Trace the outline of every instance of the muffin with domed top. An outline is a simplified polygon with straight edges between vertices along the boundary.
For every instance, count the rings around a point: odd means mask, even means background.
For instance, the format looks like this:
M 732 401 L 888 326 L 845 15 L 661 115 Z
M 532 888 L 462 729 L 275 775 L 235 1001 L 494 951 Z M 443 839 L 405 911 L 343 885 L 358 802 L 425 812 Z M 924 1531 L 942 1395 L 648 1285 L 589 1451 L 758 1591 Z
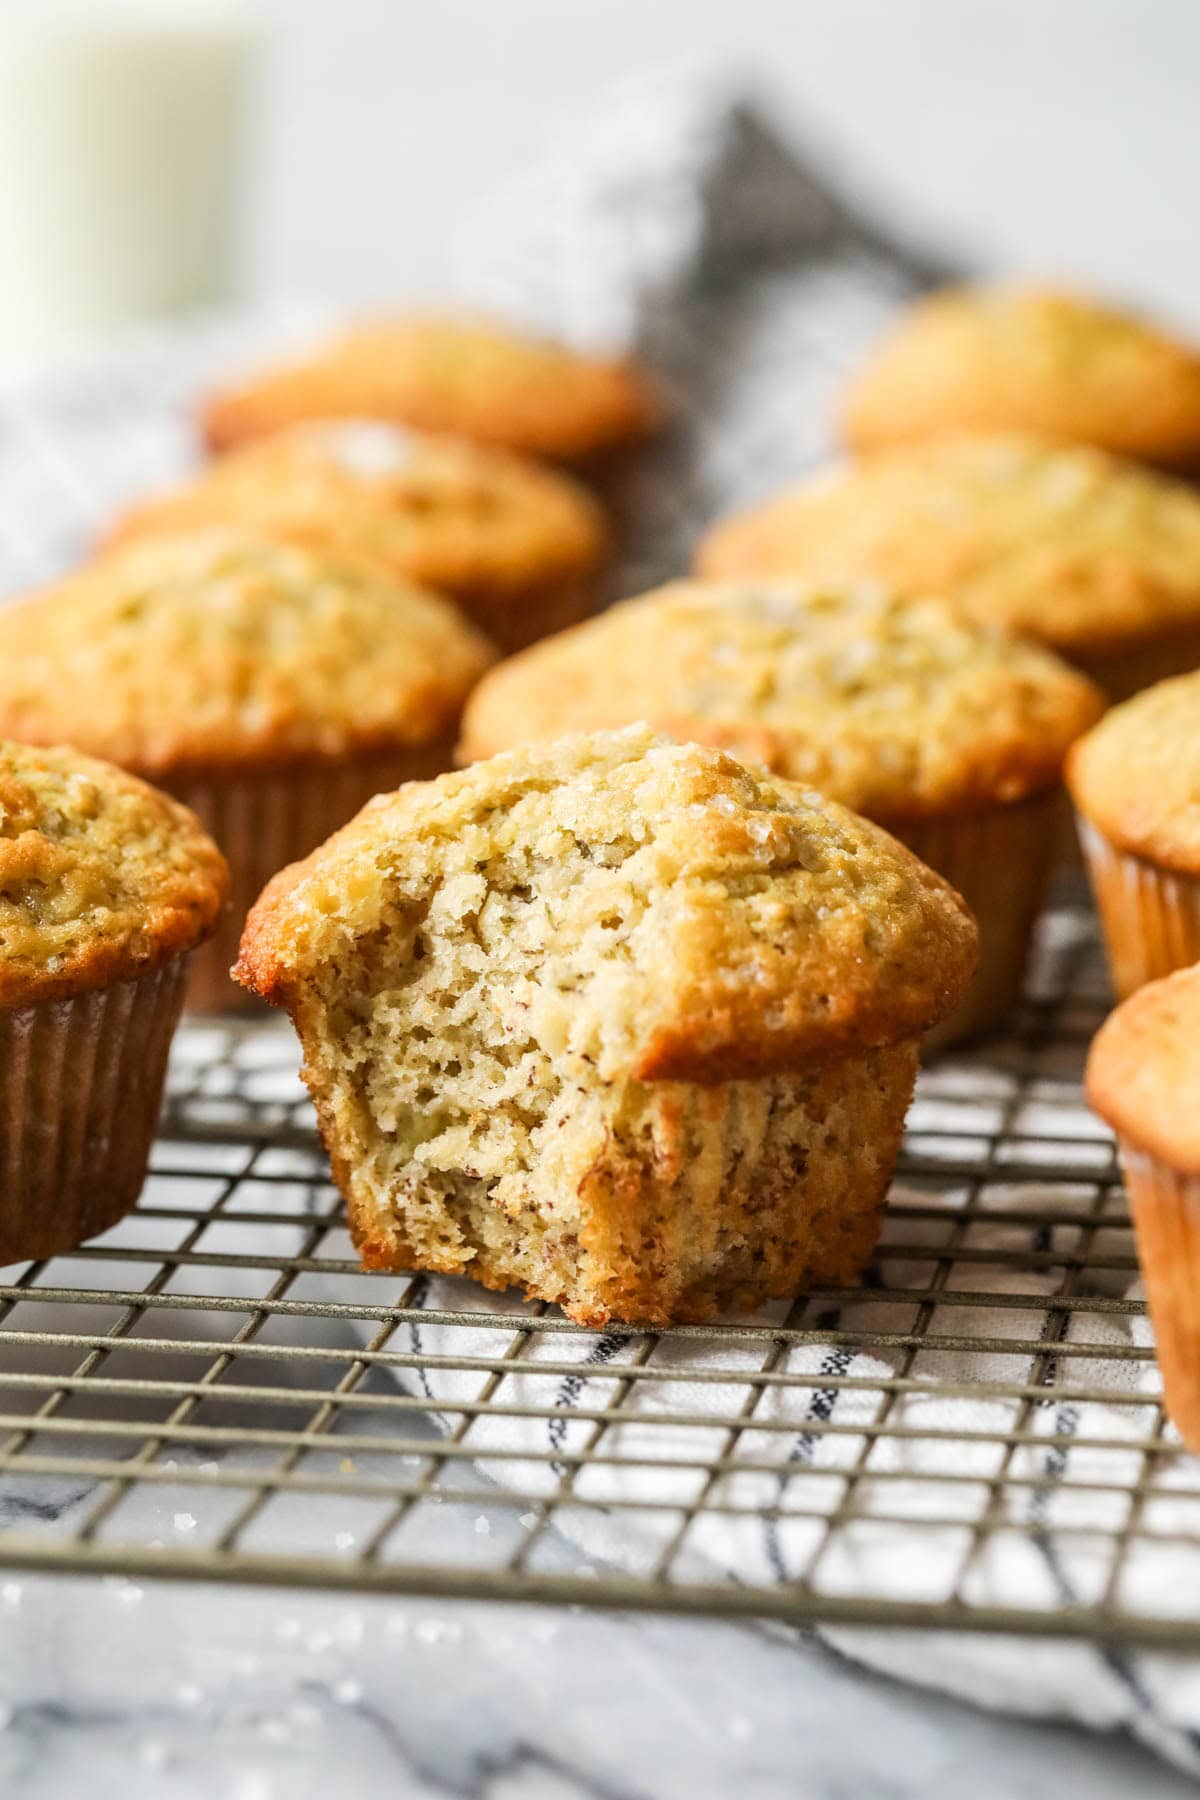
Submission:
M 1198 672 L 1158 684 L 1114 709 L 1074 747 L 1066 769 L 1104 934 L 1117 995 L 1126 996 L 1144 983 L 1200 960 L 1200 676 Z
M 927 440 L 957 431 L 1026 432 L 1061 443 L 1085 444 L 1159 465 L 1192 469 L 1200 462 L 1200 349 L 1134 314 L 1056 287 L 1009 284 L 945 289 L 911 306 L 851 379 L 842 402 L 842 429 L 847 442 L 859 452 Z
M 676 744 L 638 727 L 527 747 L 375 800 L 310 858 L 274 879 L 248 920 L 237 977 L 291 1014 L 304 1050 L 304 1070 L 364 1265 L 383 1270 L 426 1268 L 526 1290 L 589 1325 L 690 1321 L 858 1276 L 874 1244 L 925 1031 L 956 1004 L 976 958 L 976 930 L 959 896 L 887 834 L 811 791 L 707 747 Z
M 395 579 L 427 586 L 450 597 L 505 650 L 514 650 L 579 619 L 590 610 L 609 547 L 609 531 L 596 498 L 569 476 L 508 453 L 459 439 L 436 437 L 380 420 L 358 419 L 302 425 L 247 445 L 209 465 L 185 485 L 133 507 L 108 534 L 109 544 L 137 535 L 222 523 L 260 530 L 319 552 L 373 560 Z
M 58 1254 L 115 1224 L 134 1204 L 143 1181 L 171 1042 L 193 951 L 213 937 L 225 905 L 230 878 L 223 858 L 190 810 L 121 770 L 62 746 L 38 748 L 0 740 L 0 1219 L 0 1263 Z
M 195 962 L 191 1003 L 224 1007 L 239 998 L 227 975 L 244 914 L 269 875 L 343 823 L 373 793 L 447 766 L 465 695 L 494 657 L 492 648 L 449 603 L 372 570 L 244 531 L 216 528 L 135 542 L 0 613 L 0 735 L 40 746 L 68 740 L 168 789 L 194 809 L 225 850 L 233 867 L 233 909 L 224 929 Z
M 1141 987 L 1109 1017 L 1095 1039 L 1087 1063 L 1087 1093 L 1092 1106 L 1115 1131 L 1127 1186 L 1168 1411 L 1190 1449 L 1200 1452 L 1200 968 L 1190 967 Z
M 586 467 L 644 440 L 661 422 L 661 403 L 647 374 L 632 359 L 589 356 L 494 321 L 463 317 L 383 317 L 352 324 L 313 347 L 211 393 L 202 407 L 202 430 L 210 448 L 220 452 L 302 421 L 333 418 L 373 418 L 469 439 L 554 462 Z
M 883 451 L 816 476 L 762 504 L 716 524 L 698 547 L 696 568 L 710 578 L 789 576 L 816 582 L 878 581 L 908 592 L 938 592 L 955 600 L 979 622 L 1032 637 L 1084 670 L 1115 700 L 1200 663 L 1200 495 L 1185 484 L 1087 448 L 1057 446 L 1028 437 L 964 435 Z
M 982 1030 L 998 1020 L 1016 997 L 1059 826 L 1062 762 L 1071 743 L 1100 715 L 1103 699 L 1087 680 L 1045 651 L 976 624 L 944 600 L 905 598 L 871 586 L 819 588 L 796 583 L 746 580 L 722 583 L 679 582 L 629 602 L 499 665 L 480 683 L 464 714 L 460 761 L 579 729 L 607 728 L 643 719 L 682 738 L 709 743 L 815 788 L 886 827 L 952 883 L 977 913 L 982 945 L 980 968 L 962 1009 L 941 1027 L 941 1038 Z

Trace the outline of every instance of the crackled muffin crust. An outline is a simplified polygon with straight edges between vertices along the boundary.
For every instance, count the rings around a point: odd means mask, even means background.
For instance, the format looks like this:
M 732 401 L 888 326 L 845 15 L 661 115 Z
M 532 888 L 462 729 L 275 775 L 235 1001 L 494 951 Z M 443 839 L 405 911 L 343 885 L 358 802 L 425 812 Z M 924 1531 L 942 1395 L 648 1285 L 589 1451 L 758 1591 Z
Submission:
M 1187 486 L 1086 449 L 1064 449 L 1022 438 L 962 437 L 884 453 L 826 473 L 712 529 L 699 548 L 696 568 L 707 577 L 792 575 L 816 582 L 881 581 L 907 591 L 947 594 L 979 621 L 1033 637 L 1073 659 L 1129 650 L 1160 637 L 1200 632 L 1200 496 Z
M 939 436 L 953 431 L 1026 432 L 1060 441 L 1083 443 L 1164 465 L 1189 466 L 1200 460 L 1200 353 L 1135 316 L 1058 289 L 1009 287 L 947 289 L 910 308 L 849 384 L 842 405 L 842 430 L 850 446 L 863 450 Z
M 523 742 L 644 720 L 684 738 L 715 744 L 814 788 L 880 822 L 897 823 L 1015 802 L 1058 782 L 1066 749 L 1102 711 L 1102 698 L 1087 680 L 1039 648 L 979 627 L 943 600 L 905 598 L 870 587 L 808 588 L 798 583 L 677 582 L 620 606 L 493 669 L 474 693 L 464 716 L 460 758 L 482 757 Z
M 586 489 L 562 474 L 500 451 L 361 418 L 295 427 L 223 457 L 185 486 L 137 506 L 118 522 L 110 542 L 141 534 L 224 523 L 257 529 L 324 553 L 373 558 L 396 579 L 427 585 L 451 596 L 503 645 L 516 647 L 579 618 L 590 600 L 592 584 L 608 552 L 608 533 L 601 509 Z
M 1172 871 L 1200 876 L 1200 672 L 1158 684 L 1110 712 L 1072 751 L 1067 768 L 1068 784 L 1080 813 L 1116 847 Z
M 222 450 L 304 420 L 337 417 L 378 417 L 432 432 L 464 437 L 556 461 L 581 462 L 641 440 L 657 426 L 661 409 L 647 377 L 632 361 L 595 359 L 486 321 L 444 318 L 392 318 L 357 324 L 303 355 L 212 394 L 202 410 L 202 430 L 211 448 Z
M 69 738 L 84 749 L 156 778 L 200 771 L 277 768 L 438 744 L 452 734 L 466 694 L 495 653 L 447 602 L 374 571 L 235 529 L 214 529 L 135 542 L 0 614 L 0 732 L 25 742 L 52 743 Z
M 913 1083 L 919 1032 L 955 1002 L 975 962 L 975 927 L 955 893 L 882 832 L 796 785 L 751 772 L 716 750 L 672 744 L 641 727 L 522 750 L 374 801 L 314 855 L 272 882 L 247 923 L 237 977 L 292 1013 L 326 1142 L 366 1266 L 463 1272 L 496 1287 L 517 1282 L 587 1323 L 708 1317 L 722 1305 L 750 1305 L 809 1281 L 852 1280 L 870 1252 Z
M 36 748 L 0 741 L 0 1009 L 59 1000 L 148 972 L 191 949 L 215 929 L 230 883 L 225 860 L 189 810 L 119 769 L 62 747 Z
M 280 873 L 255 909 L 244 939 L 240 976 L 276 1003 L 293 999 L 305 970 L 379 926 L 383 896 L 435 886 L 457 905 L 487 907 L 488 884 L 478 870 L 537 855 L 540 891 L 523 924 L 531 942 L 545 934 L 562 976 L 544 982 L 536 1028 L 554 1042 L 593 1059 L 600 1076 L 707 1080 L 765 1073 L 830 1047 L 893 1041 L 925 1029 L 964 982 L 975 957 L 975 929 L 954 890 L 873 825 L 798 785 L 750 771 L 719 751 L 673 743 L 640 726 L 511 751 L 453 775 L 377 797 L 309 859 Z

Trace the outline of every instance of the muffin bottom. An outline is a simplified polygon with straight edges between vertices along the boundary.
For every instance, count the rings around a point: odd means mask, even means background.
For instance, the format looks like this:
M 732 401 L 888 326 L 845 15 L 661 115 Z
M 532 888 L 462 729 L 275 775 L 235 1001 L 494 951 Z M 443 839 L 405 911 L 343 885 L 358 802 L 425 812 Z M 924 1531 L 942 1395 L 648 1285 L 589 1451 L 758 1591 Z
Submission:
M 134 1207 L 143 1184 L 158 1114 L 169 1049 L 183 1002 L 188 959 L 185 955 L 137 978 L 60 1001 L 46 1001 L 0 1014 L 0 1263 L 44 1258 L 69 1251 L 115 1224 Z
M 1115 847 L 1089 820 L 1078 818 L 1078 830 L 1099 913 L 1113 986 L 1120 1000 L 1148 982 L 1200 961 L 1200 878 L 1163 869 L 1149 861 Z
M 476 625 L 488 635 L 504 655 L 511 655 L 542 639 L 578 623 L 596 609 L 599 588 L 594 577 L 571 576 L 531 584 L 517 593 L 509 593 L 500 598 L 493 592 L 473 594 L 465 590 L 449 594 Z
M 533 1199 L 503 1204 L 468 1170 L 439 1170 L 395 1163 L 396 1145 L 367 1129 L 324 1065 L 330 1052 L 306 1042 L 306 1071 L 364 1268 L 390 1271 L 427 1269 L 474 1278 L 490 1288 L 520 1287 L 588 1326 L 701 1322 L 726 1309 L 747 1310 L 815 1286 L 852 1284 L 874 1250 L 917 1071 L 918 1043 L 906 1040 L 792 1074 L 705 1086 L 682 1082 L 618 1083 L 590 1099 L 582 1093 L 572 1133 L 555 1133 L 555 1210 Z
M 451 767 L 452 745 L 448 742 L 336 763 L 323 762 L 252 774 L 215 775 L 170 783 L 170 792 L 194 811 L 229 860 L 232 877 L 230 905 L 215 935 L 194 954 L 186 1006 L 202 1012 L 255 1011 L 261 1003 L 230 980 L 229 970 L 236 959 L 245 917 L 264 886 L 282 867 L 304 857 L 349 820 L 377 793 L 391 791 L 407 781 L 428 779 Z
M 1168 631 L 1145 642 L 1109 651 L 1076 656 L 1062 652 L 1103 689 L 1113 704 L 1126 700 L 1143 689 L 1171 677 L 1191 672 L 1200 666 L 1200 630 L 1193 626 Z
M 1189 1449 L 1200 1452 L 1200 1177 L 1185 1175 L 1124 1143 L 1120 1148 L 1163 1385 L 1165 1407 Z
M 977 918 L 980 940 L 980 961 L 962 1003 L 926 1039 L 926 1049 L 937 1049 L 994 1028 L 1020 997 L 1033 932 L 1053 864 L 1062 813 L 1061 791 L 1057 786 L 1025 801 L 893 828 L 895 835 L 960 893 Z

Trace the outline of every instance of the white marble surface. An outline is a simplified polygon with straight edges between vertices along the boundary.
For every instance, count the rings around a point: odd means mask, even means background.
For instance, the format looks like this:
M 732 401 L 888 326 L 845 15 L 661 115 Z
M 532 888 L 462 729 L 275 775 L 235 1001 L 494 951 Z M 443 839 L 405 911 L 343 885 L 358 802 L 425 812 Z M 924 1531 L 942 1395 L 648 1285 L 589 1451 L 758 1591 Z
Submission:
M 190 1800 L 300 1800 L 339 1793 L 533 1800 L 800 1796 L 804 1800 L 928 1800 L 948 1794 L 982 1800 L 1184 1796 L 1193 1785 L 1126 1741 L 1005 1720 L 865 1675 L 801 1637 L 733 1624 L 425 1601 L 353 1598 L 80 1578 L 9 1578 L 0 1583 L 0 1791 L 30 1800 L 132 1800 L 144 1794 Z

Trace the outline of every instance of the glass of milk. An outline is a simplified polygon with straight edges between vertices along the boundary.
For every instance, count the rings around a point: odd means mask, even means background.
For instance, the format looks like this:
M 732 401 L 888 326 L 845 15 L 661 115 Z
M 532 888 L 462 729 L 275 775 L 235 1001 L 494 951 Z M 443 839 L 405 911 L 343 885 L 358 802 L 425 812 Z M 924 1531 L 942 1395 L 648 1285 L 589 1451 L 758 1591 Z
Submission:
M 234 0 L 0 0 L 0 371 L 43 363 L 124 324 L 218 303 L 229 295 L 233 278 L 245 116 L 256 35 L 248 8 Z

